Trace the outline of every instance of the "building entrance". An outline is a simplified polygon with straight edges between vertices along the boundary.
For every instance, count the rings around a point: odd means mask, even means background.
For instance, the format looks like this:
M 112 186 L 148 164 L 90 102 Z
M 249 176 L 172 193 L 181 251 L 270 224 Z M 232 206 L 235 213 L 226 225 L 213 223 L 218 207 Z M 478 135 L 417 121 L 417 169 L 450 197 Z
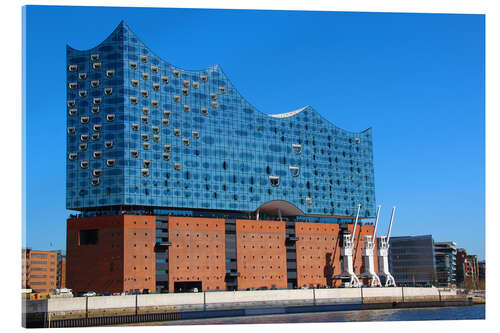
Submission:
M 195 292 L 193 291 L 201 292 L 202 290 L 202 282 L 198 281 L 181 281 L 179 282 L 174 282 L 174 292 Z

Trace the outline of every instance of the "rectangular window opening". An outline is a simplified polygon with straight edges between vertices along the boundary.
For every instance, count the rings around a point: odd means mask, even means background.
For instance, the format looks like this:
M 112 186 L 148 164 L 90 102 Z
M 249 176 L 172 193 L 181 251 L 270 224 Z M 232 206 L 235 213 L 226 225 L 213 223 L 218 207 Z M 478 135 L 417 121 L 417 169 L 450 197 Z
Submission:
M 80 230 L 79 235 L 79 245 L 94 245 L 98 244 L 98 229 L 91 229 L 89 230 Z

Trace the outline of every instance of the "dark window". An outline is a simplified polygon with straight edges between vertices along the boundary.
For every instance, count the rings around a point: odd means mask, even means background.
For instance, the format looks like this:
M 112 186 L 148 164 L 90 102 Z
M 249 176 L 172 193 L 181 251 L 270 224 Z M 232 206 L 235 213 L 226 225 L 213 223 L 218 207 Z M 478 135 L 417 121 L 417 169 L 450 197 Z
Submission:
M 96 245 L 98 242 L 98 230 L 96 229 L 92 229 L 90 230 L 80 230 L 80 245 Z

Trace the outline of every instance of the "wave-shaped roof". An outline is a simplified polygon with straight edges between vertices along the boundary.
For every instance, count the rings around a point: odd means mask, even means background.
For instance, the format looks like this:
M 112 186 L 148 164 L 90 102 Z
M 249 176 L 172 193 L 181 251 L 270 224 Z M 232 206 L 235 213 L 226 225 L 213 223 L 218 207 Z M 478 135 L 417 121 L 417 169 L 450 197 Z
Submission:
M 326 123 L 336 129 L 351 135 L 356 134 L 366 133 L 371 131 L 371 127 L 359 132 L 346 130 L 335 125 L 325 118 L 312 107 L 308 105 L 296 110 L 279 114 L 269 114 L 263 112 L 251 104 L 239 91 L 224 72 L 219 64 L 215 64 L 204 69 L 192 70 L 187 70 L 177 66 L 173 65 L 159 56 L 143 43 L 124 21 L 122 20 L 110 35 L 102 42 L 95 47 L 87 50 L 79 50 L 67 45 L 67 48 L 77 52 L 88 52 L 97 49 L 102 45 L 111 40 L 115 40 L 121 36 L 123 41 L 123 34 L 126 32 L 132 36 L 150 53 L 174 69 L 180 70 L 187 73 L 203 73 L 217 72 L 227 80 L 240 98 L 254 110 L 258 112 L 260 115 L 274 119 L 287 119 L 298 115 L 307 110 L 323 120 Z
M 310 106 L 306 106 L 302 108 L 300 108 L 300 109 L 285 113 L 279 114 L 269 114 L 268 116 L 276 118 L 286 118 L 291 117 L 297 114 L 298 114 L 308 108 Z

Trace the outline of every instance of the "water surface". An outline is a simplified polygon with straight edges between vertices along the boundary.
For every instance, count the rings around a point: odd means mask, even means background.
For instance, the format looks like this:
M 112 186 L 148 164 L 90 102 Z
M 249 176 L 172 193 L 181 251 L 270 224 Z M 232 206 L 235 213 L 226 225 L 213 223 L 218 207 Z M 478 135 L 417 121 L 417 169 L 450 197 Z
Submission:
M 474 306 L 444 307 L 424 308 L 398 309 L 365 310 L 349 311 L 322 312 L 316 313 L 288 314 L 236 317 L 205 319 L 197 319 L 165 322 L 164 324 L 169 326 L 176 325 L 204 325 L 227 324 L 257 324 L 280 323 L 308 323 L 331 322 L 352 322 L 375 321 L 411 321 L 434 320 L 462 320 L 485 319 L 485 305 L 476 305 Z

